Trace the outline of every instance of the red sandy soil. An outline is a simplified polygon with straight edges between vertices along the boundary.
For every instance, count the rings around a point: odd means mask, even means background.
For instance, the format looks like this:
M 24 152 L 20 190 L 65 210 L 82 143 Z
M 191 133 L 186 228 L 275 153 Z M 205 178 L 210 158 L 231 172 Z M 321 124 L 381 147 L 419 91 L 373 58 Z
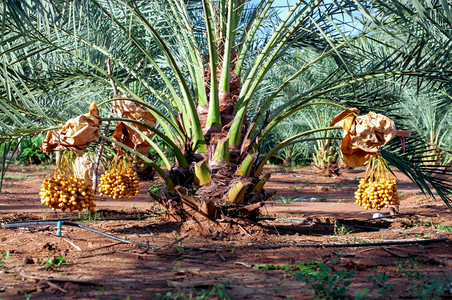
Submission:
M 90 217 L 86 214 L 54 212 L 40 204 L 38 192 L 43 179 L 52 173 L 52 167 L 40 166 L 12 166 L 7 174 L 0 198 L 0 223 L 40 220 L 65 220 L 77 222 L 118 237 L 161 248 L 154 250 L 120 242 L 77 227 L 63 226 L 62 237 L 57 237 L 55 225 L 21 227 L 13 230 L 0 227 L 0 299 L 158 299 L 157 293 L 185 296 L 214 292 L 208 299 L 221 299 L 218 293 L 224 291 L 228 299 L 313 299 L 314 285 L 327 290 L 328 284 L 334 282 L 338 286 L 329 290 L 331 299 L 339 298 L 339 287 L 345 287 L 345 295 L 352 299 L 360 296 L 364 299 L 431 298 L 450 298 L 452 275 L 452 214 L 442 201 L 423 196 L 415 184 L 396 171 L 401 199 L 399 214 L 391 216 L 388 209 L 367 211 L 355 204 L 353 195 L 364 170 L 343 170 L 341 176 L 332 178 L 317 176 L 309 166 L 294 170 L 269 166 L 266 171 L 273 174 L 266 186 L 267 191 L 276 190 L 277 194 L 262 209 L 262 221 L 254 224 L 240 220 L 233 222 L 177 222 L 166 217 L 145 191 L 152 185 L 162 183 L 158 179 L 153 182 L 140 182 L 141 192 L 138 197 L 128 200 L 112 200 L 106 197 L 97 197 L 97 215 Z M 331 267 L 331 271 L 321 273 L 329 276 L 307 283 L 299 274 L 298 264 L 307 264 L 314 260 Z M 66 261 L 57 267 L 46 268 L 45 261 L 62 255 Z M 340 270 L 350 272 L 351 278 L 337 281 L 333 275 Z M 373 245 L 363 243 L 419 241 L 415 244 Z M 340 224 L 371 226 L 389 230 L 373 230 L 368 228 L 344 227 Z M 362 244 L 354 247 L 305 247 L 315 245 L 331 245 Z M 383 213 L 383 218 L 373 219 L 375 213 Z M 375 278 L 380 274 L 377 281 L 368 279 L 370 275 Z M 350 285 L 343 285 L 345 281 L 351 281 Z

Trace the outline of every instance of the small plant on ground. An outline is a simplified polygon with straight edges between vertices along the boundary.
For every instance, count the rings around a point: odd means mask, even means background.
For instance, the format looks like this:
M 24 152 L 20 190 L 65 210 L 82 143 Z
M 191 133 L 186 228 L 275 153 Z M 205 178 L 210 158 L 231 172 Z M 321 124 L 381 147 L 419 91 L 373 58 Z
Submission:
M 191 248 L 184 248 L 183 243 L 183 239 L 186 237 L 180 238 L 177 234 L 173 234 L 174 243 L 173 241 L 172 245 L 174 246 L 174 250 L 177 252 L 182 252 L 184 251 L 189 252 L 193 249 Z
M 46 270 L 50 270 L 58 267 L 62 265 L 60 264 L 66 263 L 66 259 L 62 256 L 58 256 L 56 257 L 48 257 L 46 261 L 42 263 L 46 268 Z
M 422 265 L 422 262 L 419 262 L 417 258 L 409 258 L 408 260 L 395 262 L 397 266 L 396 271 L 400 273 L 405 277 L 409 279 L 422 279 L 423 275 L 421 274 L 417 271 L 418 267 Z
M 383 298 L 391 297 L 394 289 L 393 285 L 389 284 L 389 276 L 385 273 L 379 273 L 376 268 L 371 275 L 367 277 L 367 282 L 372 285 L 362 289 L 361 292 L 350 295 L 348 288 L 352 283 L 350 279 L 354 277 L 357 272 L 338 269 L 341 262 L 338 258 L 336 258 L 327 264 L 321 261 L 313 261 L 306 263 L 302 263 L 296 266 L 288 265 L 256 265 L 252 268 L 263 272 L 267 272 L 276 270 L 282 271 L 289 276 L 294 276 L 297 281 L 303 282 L 312 287 L 311 291 L 315 299 L 353 299 L 358 300 L 378 297 Z M 396 262 L 398 271 L 410 281 L 406 288 L 407 297 L 419 299 L 438 299 L 442 297 L 449 296 L 452 292 L 452 276 L 434 276 L 432 279 L 428 280 L 425 275 L 418 272 L 417 269 L 421 263 L 416 259 L 410 259 L 406 261 Z
M 452 279 L 451 273 L 444 277 L 436 276 L 430 279 L 424 274 L 417 271 L 418 267 L 423 264 L 415 258 L 411 258 L 405 261 L 400 261 L 396 262 L 397 266 L 397 272 L 400 272 L 407 280 L 408 278 L 406 289 L 405 289 L 409 296 L 420 299 L 438 299 L 443 296 L 447 293 L 450 296 L 451 291 Z
M 448 232 L 452 232 L 452 226 L 438 225 L 436 225 L 437 229 L 440 230 L 446 231 Z
M 346 235 L 350 235 L 353 231 L 353 229 L 351 229 L 344 225 L 340 225 L 340 227 L 335 220 L 334 225 L 334 235 L 339 235 L 343 236 Z
M 27 300 L 31 299 L 32 295 L 32 293 L 25 293 L 24 295 L 24 299 Z
M 136 212 L 136 216 L 138 221 L 141 221 L 142 219 L 141 213 L 139 209 L 137 209 L 136 204 L 132 204 L 130 205 L 131 209 L 132 209 Z
M 14 180 L 23 179 L 29 179 L 34 177 L 34 175 L 28 174 L 5 174 L 4 179 L 16 179 Z
M 375 290 L 383 297 L 385 297 L 390 292 L 393 290 L 393 286 L 385 283 L 387 282 L 389 278 L 387 274 L 385 273 L 378 273 L 378 269 L 374 270 L 373 275 L 368 276 L 367 281 L 372 283 L 372 287 L 369 291 L 369 293 L 371 293 Z
M 228 281 L 225 285 L 221 284 L 214 284 L 209 290 L 203 289 L 195 289 L 188 291 L 167 292 L 167 293 L 163 295 L 159 293 L 156 294 L 157 299 L 164 300 L 180 299 L 185 300 L 200 300 L 209 299 L 226 300 L 233 299 L 226 294 L 226 288 L 231 284 Z
M 292 272 L 296 270 L 297 270 L 297 268 L 293 266 L 289 265 L 256 265 L 252 267 L 254 268 L 252 269 L 258 270 L 262 272 L 266 272 L 272 270 L 280 270 L 286 272 Z
M 280 202 L 284 203 L 285 204 L 291 203 L 295 201 L 295 198 L 286 197 L 282 197 L 282 196 L 278 198 L 277 201 Z
M 156 202 L 151 202 L 151 206 L 146 210 L 148 211 L 150 216 L 153 217 L 160 216 L 166 213 L 166 211 L 161 205 Z
M 292 186 L 291 189 L 296 192 L 301 192 L 303 189 L 303 187 L 300 187 Z
M 295 275 L 297 281 L 303 281 L 312 287 L 312 295 L 315 295 L 314 299 L 338 299 L 347 295 L 347 288 L 351 283 L 350 279 L 353 277 L 356 272 L 351 272 L 344 270 L 334 270 L 332 266 L 340 264 L 340 260 L 334 260 L 327 264 L 323 262 L 313 261 L 297 265 L 301 272 L 297 272 Z
M 105 217 L 102 212 L 99 213 L 96 211 L 93 213 L 89 211 L 80 211 L 82 212 L 78 212 L 77 219 L 77 220 L 89 222 L 96 221 L 101 219 L 105 219 Z
M 3 256 L 3 257 L 0 258 L 0 268 L 6 271 L 7 269 L 5 262 L 9 259 L 10 255 L 10 252 L 8 251 L 6 251 Z
M 439 276 L 434 276 L 434 278 L 430 280 L 425 279 L 418 284 L 414 286 L 410 291 L 412 294 L 412 296 L 421 299 L 438 299 L 441 297 L 451 296 L 452 286 L 452 276 L 447 277 L 443 278 Z

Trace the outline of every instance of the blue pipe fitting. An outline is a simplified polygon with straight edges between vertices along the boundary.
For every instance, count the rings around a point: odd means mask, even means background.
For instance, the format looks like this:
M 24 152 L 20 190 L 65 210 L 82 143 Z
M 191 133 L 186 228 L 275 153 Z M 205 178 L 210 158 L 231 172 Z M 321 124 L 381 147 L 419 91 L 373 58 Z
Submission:
M 63 223 L 63 221 L 58 221 L 57 224 L 57 230 L 58 228 L 57 232 L 57 236 L 60 237 L 61 237 L 62 233 L 61 234 L 61 230 Z

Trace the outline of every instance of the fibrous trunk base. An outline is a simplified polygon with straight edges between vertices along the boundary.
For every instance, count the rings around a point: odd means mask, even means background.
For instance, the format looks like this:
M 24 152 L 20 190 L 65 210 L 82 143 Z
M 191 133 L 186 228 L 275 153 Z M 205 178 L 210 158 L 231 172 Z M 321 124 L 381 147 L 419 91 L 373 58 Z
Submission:
M 175 172 L 171 173 L 173 178 L 173 182 L 183 183 L 175 186 L 176 193 L 170 194 L 167 190 L 163 195 L 158 197 L 154 196 L 157 201 L 165 207 L 170 215 L 177 216 L 182 220 L 205 218 L 211 219 L 238 218 L 243 218 L 251 220 L 257 220 L 265 201 L 271 198 L 272 194 L 267 193 L 264 189 L 260 188 L 258 184 L 264 176 L 258 177 L 253 177 L 239 176 L 235 175 L 237 167 L 233 164 L 224 163 L 222 168 L 212 172 L 212 182 L 202 186 L 197 186 L 193 184 L 193 180 L 188 179 L 190 170 L 186 169 L 187 173 Z M 231 197 L 231 191 L 239 182 L 243 187 L 243 189 L 241 197 Z M 181 178 L 174 178 L 174 176 L 181 176 Z

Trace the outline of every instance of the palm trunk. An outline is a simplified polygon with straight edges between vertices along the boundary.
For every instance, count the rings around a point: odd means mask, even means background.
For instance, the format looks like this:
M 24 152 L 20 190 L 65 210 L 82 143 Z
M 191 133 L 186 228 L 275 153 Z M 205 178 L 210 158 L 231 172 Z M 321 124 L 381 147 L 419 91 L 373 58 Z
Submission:
M 187 161 L 192 162 L 194 168 L 175 168 L 170 173 L 171 180 L 176 184 L 176 194 L 171 195 L 167 193 L 160 201 L 176 215 L 185 219 L 189 217 L 198 217 L 202 216 L 211 218 L 234 217 L 240 216 L 252 219 L 257 217 L 263 204 L 271 195 L 265 192 L 263 186 L 270 176 L 268 175 L 255 176 L 255 172 L 258 161 L 257 155 L 247 155 L 246 150 L 242 155 L 239 146 L 229 146 L 228 134 L 234 117 L 233 113 L 241 90 L 240 76 L 234 72 L 236 55 L 235 50 L 231 48 L 230 55 L 225 56 L 224 47 L 219 47 L 218 58 L 214 57 L 220 61 L 227 58 L 232 60 L 229 64 L 216 65 L 215 72 L 213 72 L 211 63 L 205 73 L 204 81 L 213 84 L 221 83 L 229 87 L 229 91 L 212 86 L 206 89 L 206 99 L 209 99 L 209 107 L 213 107 L 211 101 L 218 101 L 219 105 L 220 123 L 216 126 L 209 122 L 210 110 L 204 106 L 198 105 L 197 111 L 207 145 L 207 154 L 192 153 L 190 144 L 184 148 Z M 222 83 L 226 76 L 229 84 Z M 246 125 L 241 132 L 246 132 Z M 228 72 L 222 69 L 228 67 Z M 211 93 L 218 93 L 216 96 Z

